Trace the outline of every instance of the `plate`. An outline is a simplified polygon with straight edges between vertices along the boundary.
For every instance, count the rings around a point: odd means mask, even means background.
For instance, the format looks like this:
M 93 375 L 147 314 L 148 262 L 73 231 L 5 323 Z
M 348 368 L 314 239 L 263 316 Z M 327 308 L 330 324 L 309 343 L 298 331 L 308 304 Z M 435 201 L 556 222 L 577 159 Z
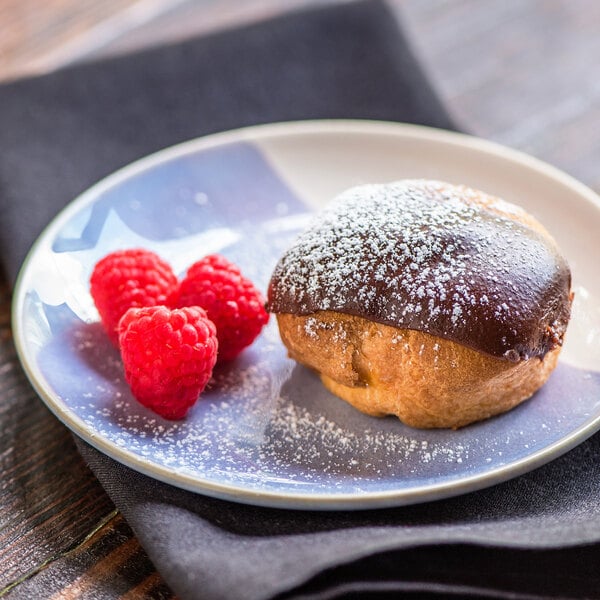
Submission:
M 142 159 L 95 185 L 65 208 L 40 236 L 24 264 L 15 293 L 13 321 L 16 346 L 29 379 L 45 403 L 73 432 L 107 455 L 142 473 L 187 490 L 244 503 L 299 509 L 363 509 L 423 502 L 477 490 L 522 474 L 562 454 L 600 428 L 600 281 L 596 263 L 600 252 L 600 203 L 594 193 L 568 176 L 528 156 L 473 137 L 411 125 L 356 121 L 314 121 L 265 125 L 193 140 Z M 287 359 L 273 319 L 257 342 L 234 362 L 215 371 L 213 383 L 183 422 L 166 421 L 136 403 L 124 382 L 119 356 L 101 330 L 87 284 L 94 264 L 109 251 L 124 247 L 146 247 L 162 255 L 178 273 L 207 253 L 220 252 L 238 264 L 264 291 L 276 260 L 317 210 L 339 191 L 361 183 L 390 181 L 403 178 L 431 178 L 470 185 L 524 206 L 552 231 L 572 265 L 576 301 L 560 364 L 543 390 L 509 413 L 456 431 L 410 429 L 394 418 L 369 418 L 328 393 L 312 373 Z

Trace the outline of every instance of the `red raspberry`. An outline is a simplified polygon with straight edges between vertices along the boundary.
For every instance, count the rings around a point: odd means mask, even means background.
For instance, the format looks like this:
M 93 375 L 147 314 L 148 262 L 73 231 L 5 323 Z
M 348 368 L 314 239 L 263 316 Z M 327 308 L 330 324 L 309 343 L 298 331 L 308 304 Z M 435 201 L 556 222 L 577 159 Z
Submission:
M 204 310 L 196 306 L 172 310 L 164 306 L 129 309 L 119 322 L 119 338 L 121 354 L 125 370 L 125 376 L 134 396 L 139 402 L 167 419 L 182 419 L 196 401 L 210 379 L 216 360 L 218 343 L 214 324 L 208 319 Z
M 215 254 L 207 256 L 193 264 L 180 284 L 177 307 L 198 305 L 206 310 L 208 316 L 216 325 L 219 344 L 218 360 L 231 360 L 255 340 L 262 328 L 268 321 L 269 316 L 264 307 L 264 299 L 252 282 L 244 277 L 238 267 L 220 255 Z
M 118 343 L 117 327 L 120 319 L 129 308 L 162 305 L 171 305 L 177 290 L 178 281 L 170 266 L 153 252 L 143 249 L 128 249 L 110 253 L 96 264 L 91 277 L 91 294 L 100 315 L 104 328 L 113 342 Z

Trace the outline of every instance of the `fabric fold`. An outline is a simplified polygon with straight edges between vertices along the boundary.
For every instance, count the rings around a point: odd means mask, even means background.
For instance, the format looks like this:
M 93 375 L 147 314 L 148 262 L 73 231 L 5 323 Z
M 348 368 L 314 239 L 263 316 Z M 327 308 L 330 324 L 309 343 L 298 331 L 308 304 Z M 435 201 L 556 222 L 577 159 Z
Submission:
M 0 251 L 9 279 L 13 281 L 31 243 L 60 208 L 98 180 L 133 161 L 165 147 L 199 136 L 261 123 L 326 118 L 355 118 L 403 121 L 453 129 L 453 124 L 426 78 L 385 3 L 376 1 L 347 3 L 287 14 L 277 19 L 116 58 L 78 65 L 47 75 L 19 81 L 0 87 L 0 148 L 0 209 L 3 215 L 3 229 L 13 234 L 0 233 Z M 10 210 L 17 203 L 20 210 Z

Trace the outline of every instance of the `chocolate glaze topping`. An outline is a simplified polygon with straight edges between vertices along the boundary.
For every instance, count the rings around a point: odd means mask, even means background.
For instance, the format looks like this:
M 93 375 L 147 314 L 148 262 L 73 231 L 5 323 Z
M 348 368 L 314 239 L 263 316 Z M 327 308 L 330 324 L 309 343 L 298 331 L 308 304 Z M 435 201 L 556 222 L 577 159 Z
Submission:
M 571 297 L 571 277 L 568 265 L 551 238 L 524 223 L 531 219 L 521 208 L 469 188 L 426 180 L 406 180 L 389 184 L 360 186 L 343 193 L 324 210 L 279 261 L 272 276 L 268 293 L 268 307 L 271 312 L 305 315 L 324 310 L 356 315 L 391 326 L 422 331 L 454 341 L 491 355 L 513 361 L 543 356 L 562 342 L 570 315 Z

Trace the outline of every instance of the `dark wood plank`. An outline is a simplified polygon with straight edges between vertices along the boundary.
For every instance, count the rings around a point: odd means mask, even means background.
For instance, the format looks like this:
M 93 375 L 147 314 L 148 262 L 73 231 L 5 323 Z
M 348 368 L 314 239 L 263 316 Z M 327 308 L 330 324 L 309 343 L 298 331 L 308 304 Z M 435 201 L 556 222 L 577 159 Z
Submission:
M 119 514 L 114 514 L 108 521 L 76 547 L 56 558 L 51 565 L 21 583 L 14 592 L 23 598 L 48 598 L 52 600 L 58 600 L 66 598 L 82 598 L 104 600 L 115 598 L 133 600 L 164 600 L 173 598 L 173 594 L 163 582 L 137 541 L 132 535 L 128 526 Z

